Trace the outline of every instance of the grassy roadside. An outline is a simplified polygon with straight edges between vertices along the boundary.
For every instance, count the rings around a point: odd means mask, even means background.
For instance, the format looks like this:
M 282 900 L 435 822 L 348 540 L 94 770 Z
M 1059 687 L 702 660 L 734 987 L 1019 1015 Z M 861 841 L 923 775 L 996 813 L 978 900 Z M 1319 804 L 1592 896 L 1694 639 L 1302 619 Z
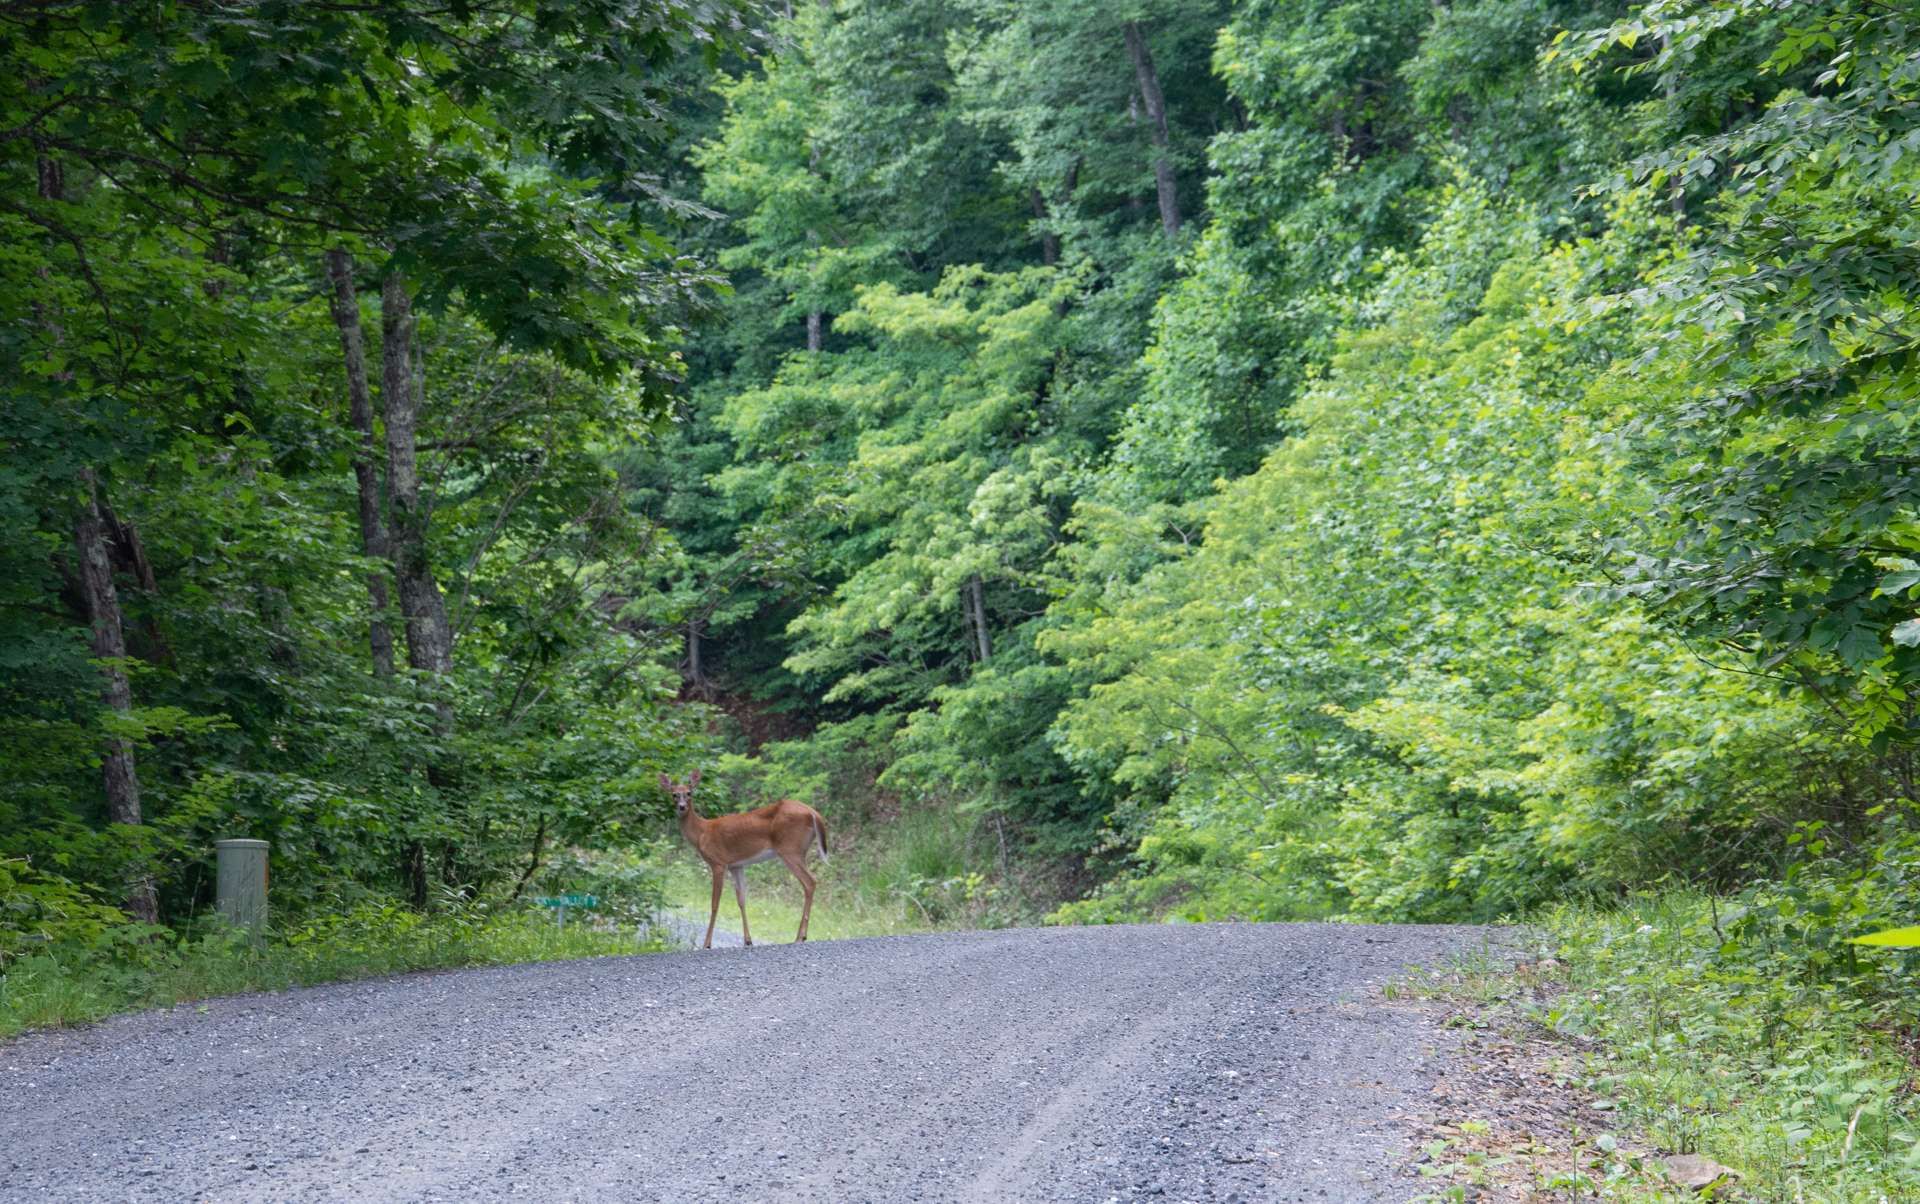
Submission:
M 408 972 L 635 953 L 663 948 L 657 937 L 637 935 L 634 927 L 598 929 L 578 922 L 558 930 L 546 914 L 523 910 L 490 912 L 477 908 L 423 915 L 396 904 L 371 904 L 308 922 L 256 945 L 227 932 L 191 939 L 166 936 L 117 940 L 111 947 L 46 951 L 8 961 L 0 971 L 0 1040 L 33 1028 L 89 1023 L 109 1015 L 230 994 L 275 990 Z
M 664 948 L 664 939 L 636 937 L 635 917 L 649 915 L 656 901 L 704 923 L 710 890 L 706 868 L 677 838 L 663 838 L 623 853 L 565 854 L 542 877 L 548 887 L 596 894 L 611 905 L 597 924 L 574 923 L 559 931 L 545 911 L 453 905 L 425 916 L 395 902 L 372 902 L 293 923 L 256 946 L 223 931 L 189 935 L 119 926 L 86 943 L 73 942 L 0 962 L 0 1040 L 29 1029 L 91 1022 L 113 1014 L 237 993 L 274 990 L 407 972 L 625 954 Z M 809 861 L 819 881 L 810 931 L 812 940 L 899 934 L 1000 923 L 996 890 L 972 869 L 966 829 L 952 814 L 937 812 L 835 828 L 831 861 Z M 793 939 L 803 900 L 797 883 L 778 861 L 749 868 L 749 914 L 757 940 L 769 944 Z M 720 922 L 737 931 L 739 914 L 728 887 Z
M 1889 1020 L 1889 1010 L 1816 975 L 1782 975 L 1762 954 L 1727 936 L 1727 905 L 1697 894 L 1667 893 L 1634 898 L 1616 909 L 1565 906 L 1537 919 L 1538 955 L 1513 967 L 1462 963 L 1420 987 L 1468 1030 L 1467 1057 L 1484 1080 L 1470 1094 L 1500 1094 L 1502 1081 L 1523 1085 L 1509 1095 L 1529 1106 L 1481 1108 L 1484 1115 L 1437 1125 L 1424 1160 L 1437 1185 L 1432 1200 L 1483 1199 L 1659 1201 L 1717 1199 L 1848 1204 L 1920 1200 L 1920 1109 L 1912 1029 Z M 1703 1192 L 1676 1186 L 1670 1157 L 1704 1159 L 1733 1172 Z M 1561 1097 L 1549 1115 L 1538 1106 L 1542 1095 Z
M 935 930 L 935 926 L 915 918 L 906 908 L 849 888 L 849 876 L 835 865 L 809 864 L 818 881 L 809 930 L 809 940 L 907 934 Z M 749 924 L 756 943 L 769 944 L 790 942 L 796 935 L 804 898 L 796 879 L 777 861 L 753 865 L 746 870 Z M 711 881 L 706 866 L 690 852 L 664 869 L 662 882 L 667 906 L 703 926 L 709 914 Z M 717 927 L 737 934 L 740 929 L 739 910 L 729 881 L 721 902 Z

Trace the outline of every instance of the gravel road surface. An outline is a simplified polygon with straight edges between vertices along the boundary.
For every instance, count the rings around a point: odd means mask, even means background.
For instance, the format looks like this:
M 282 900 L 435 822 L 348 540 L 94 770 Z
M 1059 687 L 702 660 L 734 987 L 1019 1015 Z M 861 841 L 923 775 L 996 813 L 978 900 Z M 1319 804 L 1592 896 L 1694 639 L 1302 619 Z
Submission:
M 1421 1190 L 1402 1170 L 1430 1071 L 1453 1044 L 1414 1008 L 1382 1006 L 1372 992 L 1405 969 L 1500 939 L 1482 929 L 1305 925 L 1202 925 L 1005 931 L 736 948 L 424 975 L 213 1001 L 0 1044 L 0 1200 L 189 1199 L 799 1201 L 1404 1201 Z

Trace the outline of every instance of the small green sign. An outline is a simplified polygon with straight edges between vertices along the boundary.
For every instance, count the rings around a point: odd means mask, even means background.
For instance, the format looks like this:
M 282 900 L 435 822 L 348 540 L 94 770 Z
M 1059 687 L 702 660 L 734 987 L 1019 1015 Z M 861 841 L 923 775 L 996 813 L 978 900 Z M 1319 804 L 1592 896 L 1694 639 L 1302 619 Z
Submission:
M 542 906 L 561 908 L 577 907 L 590 908 L 597 906 L 597 896 L 583 893 L 569 893 L 557 896 L 536 897 L 536 902 Z
M 557 896 L 546 896 L 536 897 L 535 902 L 539 905 L 553 908 L 557 926 L 564 929 L 568 910 L 574 908 L 590 909 L 598 905 L 597 895 L 583 893 L 572 892 Z

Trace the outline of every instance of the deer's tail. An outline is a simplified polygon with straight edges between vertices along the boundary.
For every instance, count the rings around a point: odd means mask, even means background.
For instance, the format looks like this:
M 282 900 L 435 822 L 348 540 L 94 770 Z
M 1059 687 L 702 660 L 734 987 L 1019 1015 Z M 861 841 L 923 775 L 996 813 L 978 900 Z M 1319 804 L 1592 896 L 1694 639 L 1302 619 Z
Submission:
M 820 858 L 824 861 L 829 860 L 827 842 L 827 832 L 824 820 L 816 811 L 813 816 L 813 824 L 818 842 Z

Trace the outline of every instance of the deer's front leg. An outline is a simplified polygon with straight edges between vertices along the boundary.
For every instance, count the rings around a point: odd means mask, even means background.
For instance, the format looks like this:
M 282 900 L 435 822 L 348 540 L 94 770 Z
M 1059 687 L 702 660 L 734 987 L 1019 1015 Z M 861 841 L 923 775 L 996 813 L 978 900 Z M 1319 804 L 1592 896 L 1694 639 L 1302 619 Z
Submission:
M 712 882 L 711 900 L 709 926 L 705 937 L 704 948 L 708 949 L 712 948 L 712 939 L 718 911 L 723 891 L 723 867 L 716 863 L 710 863 Z
M 734 866 L 730 871 L 741 915 L 743 944 L 749 948 L 752 944 L 745 901 L 744 867 Z

